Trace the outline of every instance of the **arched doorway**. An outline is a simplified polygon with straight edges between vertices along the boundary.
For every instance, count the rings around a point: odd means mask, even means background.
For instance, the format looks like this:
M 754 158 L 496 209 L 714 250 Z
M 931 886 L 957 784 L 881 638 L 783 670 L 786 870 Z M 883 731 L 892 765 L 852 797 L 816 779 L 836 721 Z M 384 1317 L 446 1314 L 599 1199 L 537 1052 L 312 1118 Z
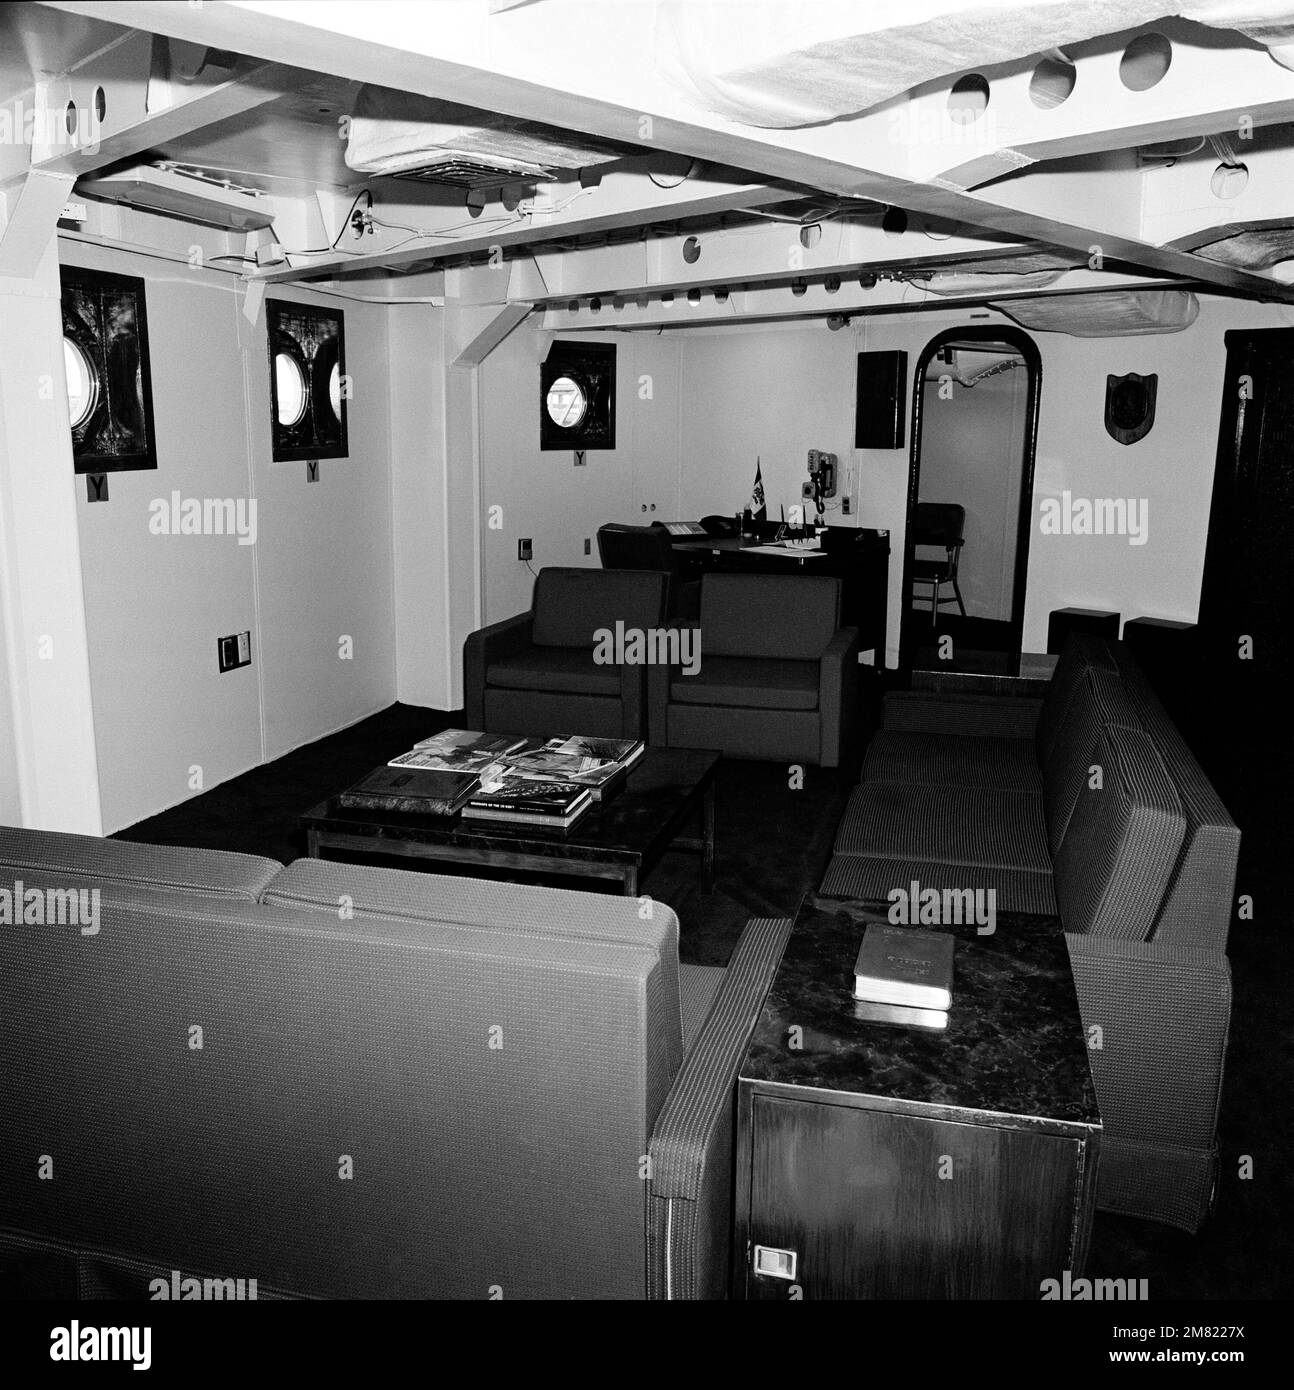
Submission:
M 1012 326 L 980 326 L 945 329 L 929 342 L 918 359 L 914 379 L 900 647 L 902 668 L 954 670 L 984 674 L 1018 675 L 1023 632 L 1041 373 L 1039 351 L 1027 334 Z

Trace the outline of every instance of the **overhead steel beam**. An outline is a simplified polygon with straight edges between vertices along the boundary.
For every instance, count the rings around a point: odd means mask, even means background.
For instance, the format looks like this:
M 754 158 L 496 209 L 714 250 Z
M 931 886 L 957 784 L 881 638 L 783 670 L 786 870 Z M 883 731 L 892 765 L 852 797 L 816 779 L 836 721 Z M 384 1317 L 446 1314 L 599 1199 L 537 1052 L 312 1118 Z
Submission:
M 799 295 L 786 286 L 732 290 L 720 301 L 711 290 L 697 290 L 664 303 L 659 295 L 608 299 L 596 308 L 584 301 L 574 308 L 559 302 L 542 307 L 542 326 L 549 331 L 600 331 L 663 330 L 754 323 L 793 322 L 797 320 L 854 319 L 876 314 L 950 311 L 1033 297 L 1092 293 L 1099 290 L 1126 289 L 1137 291 L 1178 287 L 1181 282 L 1170 278 L 1073 270 L 1048 285 L 1034 289 L 1012 288 L 1005 276 L 1001 286 L 976 288 L 955 294 L 939 294 L 903 280 L 883 281 L 865 291 L 855 281 L 832 293 L 821 284 L 808 284 Z
M 895 204 L 956 223 L 968 223 L 1008 239 L 1033 241 L 1134 264 L 1164 274 L 1209 282 L 1224 290 L 1294 303 L 1294 289 L 1243 268 L 1214 264 L 1172 247 L 1148 244 L 1137 225 L 1109 225 L 1102 207 L 1082 203 L 1034 205 L 1017 194 L 1012 206 L 994 189 L 976 194 L 920 179 L 894 166 L 896 153 L 890 142 L 877 143 L 865 117 L 798 129 L 754 129 L 699 110 L 656 72 L 652 63 L 654 6 L 589 5 L 578 33 L 543 23 L 543 6 L 521 7 L 492 23 L 488 6 L 473 0 L 448 0 L 435 6 L 338 0 L 326 5 L 278 0 L 230 0 L 194 8 L 182 3 L 106 3 L 102 0 L 45 0 L 60 9 L 131 23 L 191 40 L 222 44 L 264 59 L 293 62 L 305 67 L 712 161 L 767 178 L 843 196 Z
M 34 170 L 27 175 L 20 189 L 4 196 L 7 209 L 0 231 L 0 276 L 27 279 L 34 277 L 57 229 L 57 222 L 72 186 L 71 176 Z
M 771 279 L 791 280 L 828 275 L 851 279 L 864 269 L 878 271 L 1033 254 L 1037 248 L 1027 244 L 952 234 L 934 228 L 893 231 L 882 229 L 879 218 L 871 224 L 826 219 L 805 228 L 783 222 L 650 237 L 640 242 L 582 249 L 578 256 L 564 256 L 539 249 L 534 256 L 551 294 L 574 297 L 640 290 L 685 290 L 693 286 Z
M 21 177 L 30 170 L 79 176 L 143 154 L 154 147 L 281 97 L 300 75 L 292 67 L 239 60 L 231 69 L 217 64 L 204 67 L 201 53 L 172 51 L 167 39 L 144 32 L 130 32 L 63 74 L 43 80 L 31 93 L 33 108 L 28 118 L 34 138 L 0 146 L 0 185 Z
M 570 210 L 536 211 L 526 215 L 487 211 L 479 218 L 483 230 L 449 234 L 438 231 L 436 217 L 443 226 L 447 213 L 441 208 L 433 219 L 407 203 L 400 208 L 407 226 L 398 232 L 388 229 L 376 238 L 365 237 L 362 244 L 375 243 L 371 251 L 319 257 L 287 268 L 250 275 L 275 283 L 326 273 L 340 277 L 376 267 L 397 268 L 492 252 L 501 263 L 505 251 L 575 238 L 596 236 L 654 224 L 706 218 L 787 201 L 801 195 L 795 189 L 701 178 L 668 190 L 660 189 L 636 172 L 609 173 L 598 186 L 570 193 L 569 186 L 547 185 L 540 195 L 550 203 L 555 193 L 561 202 L 570 201 Z M 408 230 L 426 216 L 427 229 L 421 236 Z M 454 214 L 462 224 L 463 209 Z M 382 249 L 385 240 L 393 249 Z

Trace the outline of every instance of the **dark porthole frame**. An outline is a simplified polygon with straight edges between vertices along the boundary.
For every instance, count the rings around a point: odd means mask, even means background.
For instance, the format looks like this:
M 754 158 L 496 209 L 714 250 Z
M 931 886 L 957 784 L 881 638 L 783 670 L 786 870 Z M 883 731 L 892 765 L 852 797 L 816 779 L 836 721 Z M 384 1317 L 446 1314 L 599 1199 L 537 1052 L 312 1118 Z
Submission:
M 71 429 L 74 467 L 76 475 L 157 469 L 157 462 L 144 279 L 64 265 L 60 269 L 63 336 L 80 350 L 93 377 L 94 405 L 80 425 Z
M 553 343 L 541 368 L 539 400 L 541 450 L 615 449 L 616 344 L 561 341 Z M 552 419 L 547 409 L 547 399 L 551 386 L 562 377 L 569 377 L 583 393 L 587 406 L 580 420 L 571 426 L 562 426 Z
M 344 327 L 344 312 L 295 302 L 274 300 L 266 302 L 272 456 L 274 462 L 348 457 L 348 435 Z M 300 418 L 290 425 L 280 423 L 276 359 L 281 351 L 293 359 L 301 372 L 306 406 Z M 330 377 L 335 364 L 343 381 L 338 414 L 333 411 L 330 394 Z

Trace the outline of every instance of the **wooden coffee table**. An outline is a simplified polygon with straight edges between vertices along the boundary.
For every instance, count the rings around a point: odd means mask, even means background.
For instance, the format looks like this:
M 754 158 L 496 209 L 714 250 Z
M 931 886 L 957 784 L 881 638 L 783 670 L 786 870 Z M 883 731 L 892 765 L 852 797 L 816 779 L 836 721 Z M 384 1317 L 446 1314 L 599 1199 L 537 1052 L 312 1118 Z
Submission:
M 704 886 L 711 889 L 714 879 L 715 775 L 721 754 L 713 751 L 649 747 L 630 773 L 624 788 L 605 805 L 598 804 L 568 831 L 465 819 L 459 813 L 448 817 L 340 808 L 332 797 L 301 816 L 311 857 L 325 857 L 328 850 L 445 861 L 469 871 L 478 866 L 515 871 L 614 880 L 625 895 L 637 896 L 639 881 L 670 847 L 699 852 Z M 701 836 L 680 839 L 679 831 L 699 813 Z

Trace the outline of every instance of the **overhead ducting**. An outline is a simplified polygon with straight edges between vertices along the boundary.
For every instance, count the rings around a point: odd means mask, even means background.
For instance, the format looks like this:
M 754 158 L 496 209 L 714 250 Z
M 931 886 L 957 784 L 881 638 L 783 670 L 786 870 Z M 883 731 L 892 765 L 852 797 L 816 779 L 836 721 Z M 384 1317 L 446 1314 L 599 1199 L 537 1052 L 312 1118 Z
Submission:
M 910 282 L 920 288 L 936 294 L 962 296 L 979 293 L 995 293 L 1031 290 L 1048 287 L 1053 284 L 1065 273 L 1064 269 L 1047 270 L 1028 273 L 987 272 L 968 269 L 964 271 L 942 271 L 927 275 L 910 277 Z
M 576 137 L 558 129 L 419 96 L 368 86 L 360 88 L 348 124 L 345 163 L 357 172 L 463 187 L 496 187 L 508 182 L 551 180 L 560 172 L 580 169 L 619 157 L 622 151 L 611 143 Z
M 1191 291 L 1169 289 L 1153 291 L 1111 290 L 1086 294 L 1056 295 L 991 303 L 992 307 L 1022 326 L 1036 331 L 1061 333 L 1078 337 L 1119 337 L 1178 332 L 1191 325 L 1199 314 L 1199 300 Z

